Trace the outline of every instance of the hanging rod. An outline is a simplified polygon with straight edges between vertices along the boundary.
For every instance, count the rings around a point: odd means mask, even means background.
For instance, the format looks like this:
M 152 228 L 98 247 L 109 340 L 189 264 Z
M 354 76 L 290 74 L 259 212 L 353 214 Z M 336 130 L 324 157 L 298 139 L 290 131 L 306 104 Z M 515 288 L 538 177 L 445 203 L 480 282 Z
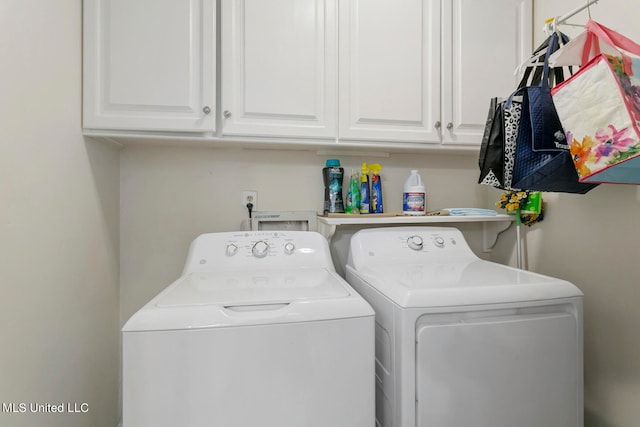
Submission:
M 563 24 L 569 19 L 590 6 L 590 5 L 598 3 L 599 0 L 588 0 L 586 3 L 567 13 L 559 17 L 548 18 L 545 22 L 544 30 L 548 35 L 551 32 L 555 31 L 555 27 L 558 25 Z
M 594 4 L 598 3 L 599 0 L 588 0 L 587 3 L 575 9 L 560 17 L 556 19 L 556 24 L 562 24 L 564 23 L 570 18 L 587 8 L 591 5 Z

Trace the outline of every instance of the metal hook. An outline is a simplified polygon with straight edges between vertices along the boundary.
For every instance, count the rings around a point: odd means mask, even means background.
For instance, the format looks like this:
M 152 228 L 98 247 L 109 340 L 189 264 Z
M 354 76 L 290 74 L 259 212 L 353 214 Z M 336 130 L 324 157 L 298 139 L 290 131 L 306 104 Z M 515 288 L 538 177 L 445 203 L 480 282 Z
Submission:
M 551 35 L 557 31 L 557 17 L 553 17 L 546 20 L 545 19 L 544 31 L 547 36 Z

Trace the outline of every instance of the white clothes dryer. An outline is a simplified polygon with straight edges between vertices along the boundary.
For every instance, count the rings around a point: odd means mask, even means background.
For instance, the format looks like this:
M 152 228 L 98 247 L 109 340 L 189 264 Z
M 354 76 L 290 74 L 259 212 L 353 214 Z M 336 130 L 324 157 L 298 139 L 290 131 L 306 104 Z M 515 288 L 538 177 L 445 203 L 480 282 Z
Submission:
M 570 282 L 479 259 L 470 249 L 459 229 L 445 227 L 397 227 L 361 230 L 352 236 L 346 272 L 347 281 L 371 304 L 376 313 L 376 424 L 385 427 L 581 427 L 583 423 L 583 380 L 582 293 Z
M 183 275 L 132 316 L 123 328 L 123 427 L 253 427 L 371 427 L 374 423 L 374 311 L 334 270 L 326 239 L 316 232 L 290 231 L 213 233 L 201 235 L 191 243 Z

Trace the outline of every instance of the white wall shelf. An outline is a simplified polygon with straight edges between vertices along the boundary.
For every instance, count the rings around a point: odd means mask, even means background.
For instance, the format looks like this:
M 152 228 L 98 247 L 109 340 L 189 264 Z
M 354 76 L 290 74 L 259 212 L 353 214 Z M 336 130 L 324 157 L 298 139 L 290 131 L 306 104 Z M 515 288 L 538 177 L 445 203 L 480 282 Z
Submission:
M 499 214 L 494 216 L 478 215 L 471 215 L 459 216 L 455 215 L 431 216 L 394 216 L 370 214 L 348 216 L 326 217 L 318 214 L 318 231 L 330 241 L 336 231 L 337 227 L 345 225 L 360 225 L 364 227 L 372 225 L 413 225 L 448 224 L 478 222 L 482 223 L 483 233 L 483 252 L 490 252 L 497 240 L 498 235 L 507 229 L 515 219 L 514 215 Z

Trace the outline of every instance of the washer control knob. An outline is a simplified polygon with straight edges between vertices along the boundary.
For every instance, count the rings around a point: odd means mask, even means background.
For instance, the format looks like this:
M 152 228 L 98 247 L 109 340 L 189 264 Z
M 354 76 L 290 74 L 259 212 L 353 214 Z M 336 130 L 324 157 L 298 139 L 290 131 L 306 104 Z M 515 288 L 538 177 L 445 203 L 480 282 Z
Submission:
M 438 236 L 433 239 L 434 245 L 441 248 L 444 247 L 445 242 L 444 238 Z
M 414 236 L 416 235 L 412 236 L 407 239 L 407 243 L 410 249 L 417 251 L 418 251 L 422 250 L 423 246 L 423 239 L 419 236 Z
M 253 245 L 252 249 L 252 253 L 255 257 L 260 258 L 265 258 L 269 251 L 269 245 L 264 241 L 258 241 Z
M 290 242 L 287 242 L 284 246 L 284 248 L 285 254 L 289 255 L 293 254 L 295 250 L 295 246 L 294 243 Z
M 226 255 L 230 257 L 236 255 L 238 251 L 238 246 L 237 246 L 234 244 L 228 244 L 226 248 Z

